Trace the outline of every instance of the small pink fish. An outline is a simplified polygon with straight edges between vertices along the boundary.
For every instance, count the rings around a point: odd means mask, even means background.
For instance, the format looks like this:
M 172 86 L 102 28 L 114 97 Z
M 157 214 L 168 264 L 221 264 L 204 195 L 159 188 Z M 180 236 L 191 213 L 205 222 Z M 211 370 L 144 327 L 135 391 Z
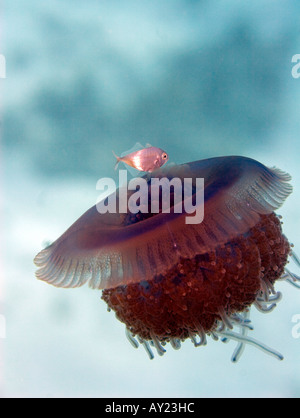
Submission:
M 160 148 L 154 147 L 151 146 L 128 154 L 122 157 L 118 157 L 113 151 L 113 153 L 117 160 L 115 167 L 116 170 L 120 161 L 140 171 L 148 172 L 152 172 L 159 168 L 167 162 L 168 158 L 168 154 Z

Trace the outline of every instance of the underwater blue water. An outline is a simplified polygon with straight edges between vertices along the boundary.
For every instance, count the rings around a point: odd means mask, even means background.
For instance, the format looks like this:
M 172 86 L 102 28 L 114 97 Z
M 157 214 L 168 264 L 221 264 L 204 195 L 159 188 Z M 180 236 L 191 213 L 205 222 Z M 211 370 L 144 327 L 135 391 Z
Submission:
M 168 346 L 166 355 L 149 361 L 142 347 L 136 350 L 127 342 L 123 326 L 100 299 L 101 292 L 83 288 L 70 290 L 57 289 L 35 279 L 33 257 L 44 245 L 60 236 L 98 197 L 96 182 L 101 177 L 117 177 L 112 149 L 119 155 L 137 142 L 150 143 L 167 151 L 172 162 L 180 163 L 221 155 L 242 155 L 254 158 L 268 166 L 276 166 L 292 174 L 294 191 L 279 212 L 282 216 L 284 232 L 300 254 L 300 223 L 299 116 L 300 80 L 292 77 L 292 56 L 300 53 L 299 4 L 293 1 L 276 2 L 265 0 L 247 2 L 192 0 L 153 1 L 123 0 L 52 1 L 48 2 L 11 0 L 5 4 L 0 47 L 7 61 L 7 78 L 0 81 L 3 120 L 2 151 L 2 265 L 0 314 L 5 316 L 6 338 L 0 338 L 2 357 L 0 364 L 2 380 L 1 394 L 12 397 L 16 396 L 185 397 L 241 396 L 300 397 L 300 340 L 292 337 L 292 317 L 300 312 L 300 292 L 283 282 L 276 286 L 284 295 L 275 312 L 265 316 L 253 309 L 251 316 L 255 329 L 250 335 L 285 354 L 285 360 L 280 362 L 251 347 L 247 347 L 238 365 L 229 362 L 236 343 L 223 344 L 209 339 L 206 347 L 194 348 L 189 340 L 177 352 Z

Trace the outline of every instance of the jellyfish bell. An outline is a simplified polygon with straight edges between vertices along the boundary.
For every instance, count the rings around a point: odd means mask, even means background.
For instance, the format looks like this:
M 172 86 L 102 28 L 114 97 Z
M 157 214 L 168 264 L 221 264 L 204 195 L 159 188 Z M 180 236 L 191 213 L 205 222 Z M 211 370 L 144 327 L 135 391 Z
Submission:
M 201 223 L 187 223 L 186 218 L 189 214 L 184 209 L 180 212 L 175 210 L 175 197 L 171 195 L 171 210 L 167 213 L 163 211 L 161 203 L 158 212 L 144 211 L 100 214 L 95 206 L 82 215 L 60 238 L 39 253 L 34 261 L 39 268 L 36 273 L 38 278 L 58 287 L 77 287 L 87 283 L 94 289 L 103 289 L 102 298 L 126 326 L 126 334 L 133 346 L 143 345 L 149 356 L 153 358 L 152 345 L 161 356 L 168 342 L 177 350 L 182 342 L 189 337 L 196 347 L 206 344 L 206 335 L 223 341 L 231 339 L 239 342 L 233 356 L 233 362 L 239 358 L 247 342 L 282 360 L 281 354 L 246 335 L 252 327 L 248 312 L 252 305 L 264 312 L 272 311 L 282 295 L 273 288 L 277 279 L 285 279 L 295 284 L 298 277 L 285 268 L 290 254 L 297 263 L 288 241 L 282 232 L 280 218 L 274 213 L 292 191 L 289 175 L 275 168 L 268 168 L 253 159 L 233 156 L 207 159 L 163 168 L 145 176 L 148 186 L 148 209 L 151 209 L 151 179 L 193 179 L 192 191 L 196 194 L 195 179 L 204 178 L 204 217 Z M 132 191 L 126 194 L 129 202 Z M 116 196 L 117 204 L 120 195 L 118 190 Z

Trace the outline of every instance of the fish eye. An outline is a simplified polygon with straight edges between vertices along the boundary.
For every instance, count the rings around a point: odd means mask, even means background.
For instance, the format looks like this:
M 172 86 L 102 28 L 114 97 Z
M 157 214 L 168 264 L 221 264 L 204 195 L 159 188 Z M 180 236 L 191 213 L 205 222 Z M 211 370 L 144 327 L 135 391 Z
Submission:
M 167 154 L 163 154 L 162 158 L 163 156 L 163 159 L 165 159 L 167 158 Z

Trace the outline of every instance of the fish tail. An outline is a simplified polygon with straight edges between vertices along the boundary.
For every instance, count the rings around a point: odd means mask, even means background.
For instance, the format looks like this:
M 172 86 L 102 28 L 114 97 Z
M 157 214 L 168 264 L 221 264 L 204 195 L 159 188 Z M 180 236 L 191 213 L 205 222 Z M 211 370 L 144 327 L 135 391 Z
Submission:
M 114 169 L 117 170 L 118 165 L 121 160 L 121 158 L 116 155 L 114 151 L 112 151 L 113 154 L 116 159 L 117 159 Z

